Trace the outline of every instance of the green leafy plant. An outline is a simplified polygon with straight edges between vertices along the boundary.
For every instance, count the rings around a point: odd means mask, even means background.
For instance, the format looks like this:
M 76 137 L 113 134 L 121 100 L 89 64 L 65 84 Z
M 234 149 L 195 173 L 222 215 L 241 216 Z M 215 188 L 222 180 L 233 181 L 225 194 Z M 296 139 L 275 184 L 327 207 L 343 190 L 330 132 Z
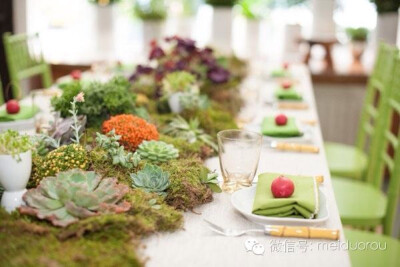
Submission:
M 151 0 L 147 1 L 141 0 L 136 0 L 134 6 L 134 12 L 136 16 L 143 20 L 164 20 L 167 16 L 167 10 L 165 0 Z
M 143 109 L 139 112 L 135 104 L 136 100 L 136 95 L 130 91 L 131 85 L 127 79 L 123 77 L 115 77 L 106 83 L 94 82 L 86 83 L 75 81 L 62 86 L 63 93 L 61 97 L 54 97 L 51 102 L 51 103 L 55 110 L 60 112 L 62 117 L 67 117 L 71 115 L 70 113 L 71 103 L 76 95 L 80 92 L 84 93 L 85 97 L 85 102 L 76 103 L 76 107 L 78 110 L 78 115 L 86 115 L 88 126 L 98 125 L 111 115 L 124 114 L 134 114 L 139 113 L 143 117 Z
M 32 149 L 32 145 L 30 137 L 27 135 L 22 135 L 20 134 L 16 131 L 10 129 L 2 133 L 0 133 L 0 155 L 10 155 L 18 161 L 20 161 L 20 157 L 19 154 L 26 152 L 31 149 Z
M 106 150 L 109 156 L 112 160 L 113 165 L 119 165 L 125 168 L 130 169 L 134 167 L 137 167 L 141 159 L 138 153 L 134 153 L 125 151 L 123 146 L 120 145 L 118 141 L 121 137 L 121 136 L 115 134 L 115 129 L 104 135 L 96 132 L 96 141 L 98 145 L 102 148 Z
M 370 0 L 370 2 L 374 3 L 376 7 L 378 13 L 380 14 L 392 12 L 397 12 L 400 6 L 400 0 Z
M 199 93 L 199 89 L 197 81 L 195 76 L 192 74 L 188 72 L 184 71 L 176 71 L 178 72 L 173 72 L 166 75 L 164 79 L 162 81 L 162 85 L 163 93 L 166 95 L 176 92 L 184 92 Z
M 42 219 L 48 220 L 55 226 L 65 227 L 82 219 L 105 213 L 120 213 L 129 210 L 131 205 L 125 201 L 121 201 L 129 190 L 128 186 L 117 184 L 117 179 L 113 178 L 103 178 L 94 172 L 87 172 L 76 169 L 65 172 L 61 172 L 55 177 L 47 177 L 41 181 L 39 187 L 29 190 L 23 197 L 26 205 L 19 208 L 20 213 L 32 215 Z
M 89 164 L 86 150 L 80 145 L 76 144 L 71 144 L 62 146 L 50 152 L 43 158 L 39 156 L 33 158 L 33 165 L 32 176 L 29 186 L 37 186 L 43 178 L 49 176 L 53 176 L 60 172 L 65 171 L 72 169 L 78 168 L 84 170 L 88 168 Z
M 161 195 L 165 195 L 164 191 L 168 188 L 170 184 L 169 179 L 169 173 L 163 171 L 160 167 L 150 164 L 146 164 L 143 169 L 134 174 L 130 174 L 132 181 L 132 186 L 135 188 L 139 188 L 147 192 L 153 192 L 157 193 Z
M 32 143 L 35 149 L 36 153 L 40 156 L 44 157 L 45 156 L 52 150 L 59 148 L 61 139 L 57 140 L 47 135 L 43 134 L 38 134 L 31 137 Z
M 367 40 L 369 32 L 369 30 L 365 28 L 346 28 L 346 33 L 351 40 L 352 41 L 359 41 L 364 42 Z
M 241 0 L 238 2 L 238 6 L 241 14 L 246 18 L 252 20 L 258 20 L 263 18 L 267 12 L 268 4 L 271 1 L 265 0 Z
M 219 6 L 232 7 L 236 2 L 236 0 L 206 0 L 205 2 L 210 5 L 215 6 Z
M 148 160 L 152 162 L 157 163 L 166 162 L 172 159 L 178 158 L 179 154 L 179 151 L 173 145 L 160 141 L 150 140 L 152 141 L 144 141 L 141 143 L 136 151 L 142 159 Z
M 218 178 L 218 174 L 214 172 L 208 172 L 208 170 L 206 169 L 202 169 L 200 175 L 201 182 L 206 185 L 214 192 L 218 193 L 222 192 L 221 188 L 219 186 L 217 176 Z
M 205 133 L 203 129 L 200 128 L 200 123 L 197 118 L 193 118 L 189 120 L 189 122 L 180 116 L 177 116 L 171 120 L 168 124 L 162 131 L 164 134 L 183 139 L 184 140 L 190 143 L 193 143 L 197 141 L 200 141 L 207 145 L 211 147 L 217 152 L 218 148 L 216 144 L 213 140 L 211 136 Z

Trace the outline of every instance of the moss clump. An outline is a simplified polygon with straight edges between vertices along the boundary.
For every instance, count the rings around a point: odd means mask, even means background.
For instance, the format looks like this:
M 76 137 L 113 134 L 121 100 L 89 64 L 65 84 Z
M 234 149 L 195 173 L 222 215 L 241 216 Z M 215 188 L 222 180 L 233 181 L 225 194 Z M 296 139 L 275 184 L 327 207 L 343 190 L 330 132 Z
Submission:
M 198 118 L 200 122 L 200 127 L 204 129 L 206 133 L 210 135 L 214 138 L 216 138 L 216 134 L 220 131 L 228 129 L 237 129 L 238 127 L 235 121 L 233 116 L 231 114 L 220 107 L 216 103 L 212 103 L 211 107 L 206 110 L 190 112 L 185 112 L 182 116 L 187 120 L 194 117 Z
M 205 159 L 215 154 L 212 148 L 199 141 L 197 141 L 193 143 L 189 143 L 183 139 L 171 137 L 166 135 L 161 134 L 159 140 L 175 146 L 179 151 L 179 158 L 181 159 L 194 158 L 198 158 Z
M 200 179 L 201 171 L 205 168 L 200 160 L 195 158 L 184 159 L 172 160 L 161 165 L 162 169 L 169 172 L 170 176 L 170 184 L 165 201 L 170 205 L 178 209 L 187 210 L 191 210 L 197 206 L 212 201 L 212 192 L 207 186 L 201 183 Z
M 78 168 L 84 170 L 88 169 L 88 165 L 87 152 L 81 145 L 75 144 L 65 145 L 57 149 L 50 152 L 43 158 L 39 156 L 34 157 L 33 162 L 33 168 L 31 177 L 30 186 L 37 186 L 44 177 L 53 176 L 59 172 L 64 171 L 71 169 Z

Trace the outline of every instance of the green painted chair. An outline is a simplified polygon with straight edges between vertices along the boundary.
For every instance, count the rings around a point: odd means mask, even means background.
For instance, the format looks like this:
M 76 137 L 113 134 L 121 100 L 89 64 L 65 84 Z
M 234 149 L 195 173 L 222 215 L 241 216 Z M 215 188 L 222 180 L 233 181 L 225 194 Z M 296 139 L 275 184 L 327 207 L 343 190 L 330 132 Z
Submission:
M 43 87 L 47 88 L 52 85 L 52 79 L 49 65 L 44 61 L 40 45 L 38 34 L 30 35 L 23 34 L 13 35 L 9 33 L 4 33 L 3 38 L 5 52 L 12 88 L 13 98 L 20 99 L 23 97 L 21 83 L 22 80 L 38 75 L 41 75 L 42 83 Z
M 5 100 L 3 90 L 1 79 L 0 80 L 0 105 L 4 104 Z
M 370 244 L 368 249 L 348 249 L 352 267 L 374 267 L 379 266 L 392 267 L 396 267 L 400 266 L 400 244 L 399 240 L 383 235 L 363 231 L 355 230 L 351 230 L 345 229 L 344 232 L 346 238 L 349 243 L 349 247 L 355 248 L 356 244 L 361 242 L 364 244 Z M 379 249 L 375 249 L 377 245 Z
M 365 181 L 360 181 L 337 177 L 332 177 L 333 186 L 340 215 L 343 224 L 365 229 L 372 230 L 378 225 L 382 225 L 384 234 L 389 235 L 393 234 L 393 224 L 395 219 L 396 209 L 400 192 L 400 131 L 394 135 L 392 132 L 392 123 L 394 115 L 400 116 L 400 74 L 400 51 L 394 54 L 394 63 L 389 80 L 389 87 L 381 97 L 381 104 L 379 107 L 379 115 L 376 123 L 375 132 L 370 144 L 368 168 Z M 381 190 L 387 168 L 389 175 L 389 182 L 386 194 Z M 393 157 L 390 156 L 390 149 L 394 152 Z
M 330 171 L 332 175 L 362 180 L 366 171 L 368 159 L 366 151 L 368 151 L 368 141 L 373 134 L 375 122 L 378 111 L 379 100 L 378 96 L 385 90 L 385 82 L 388 78 L 389 72 L 395 51 L 396 50 L 392 47 L 381 43 L 378 53 L 374 68 L 368 83 L 360 120 L 355 147 L 338 143 L 328 142 L 325 143 L 325 150 Z

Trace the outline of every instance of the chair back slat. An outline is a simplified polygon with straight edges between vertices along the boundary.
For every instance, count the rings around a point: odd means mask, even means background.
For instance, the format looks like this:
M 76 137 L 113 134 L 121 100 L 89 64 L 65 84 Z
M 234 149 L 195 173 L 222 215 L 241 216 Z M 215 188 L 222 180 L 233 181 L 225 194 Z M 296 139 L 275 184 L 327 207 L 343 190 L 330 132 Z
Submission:
M 3 38 L 10 78 L 12 87 L 13 97 L 18 99 L 22 98 L 21 80 L 37 75 L 42 75 L 42 82 L 44 87 L 50 87 L 52 83 L 50 68 L 46 62 L 44 61 L 42 51 L 40 47 L 39 34 L 29 35 L 25 34 L 13 35 L 9 33 L 4 33 Z
M 375 129 L 376 133 L 371 142 L 370 159 L 367 177 L 367 181 L 377 188 L 381 189 L 386 174 L 389 174 L 389 180 L 387 192 L 387 206 L 386 215 L 384 219 L 384 233 L 389 235 L 392 234 L 394 221 L 397 208 L 398 199 L 400 194 L 400 132 L 395 125 L 396 122 L 394 118 L 400 118 L 400 52 L 397 50 L 393 57 L 394 63 L 389 80 L 388 96 L 383 98 L 379 111 L 379 115 Z
M 379 109 L 379 106 L 387 88 L 388 79 L 393 62 L 393 58 L 395 51 L 395 47 L 381 43 L 378 52 L 374 67 L 371 76 L 368 81 L 366 93 L 362 110 L 360 120 L 356 142 L 356 147 L 363 151 L 369 151 L 372 137 L 374 133 L 371 129 L 375 128 Z

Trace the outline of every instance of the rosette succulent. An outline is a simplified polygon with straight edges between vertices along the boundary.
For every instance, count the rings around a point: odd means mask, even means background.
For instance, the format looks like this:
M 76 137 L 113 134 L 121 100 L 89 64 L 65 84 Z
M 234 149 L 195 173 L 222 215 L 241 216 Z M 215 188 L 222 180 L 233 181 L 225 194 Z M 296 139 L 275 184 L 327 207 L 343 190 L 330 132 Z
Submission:
M 40 219 L 44 219 L 48 220 L 55 226 L 65 227 L 81 219 L 105 213 L 121 213 L 130 210 L 130 204 L 125 201 L 121 201 L 125 194 L 129 191 L 129 187 L 121 184 L 117 184 L 117 179 L 113 178 L 103 178 L 94 172 L 88 172 L 77 169 L 58 173 L 56 177 L 47 177 L 41 181 L 39 187 L 29 190 L 23 197 L 26 205 L 19 208 L 20 213 L 36 216 Z
M 179 154 L 179 150 L 174 147 L 173 145 L 165 143 L 166 142 L 161 141 L 157 141 L 151 140 L 153 141 L 144 141 L 141 143 L 136 151 L 139 155 L 141 159 L 149 160 L 149 161 L 157 163 L 166 162 L 171 159 L 173 159 L 178 158 Z
M 155 192 L 164 196 L 165 192 L 164 191 L 168 188 L 170 184 L 169 177 L 169 173 L 163 171 L 160 167 L 150 164 L 146 164 L 144 168 L 136 173 L 130 175 L 132 180 L 132 186 L 135 188 L 139 188 L 147 192 Z
M 197 81 L 195 76 L 188 72 L 184 71 L 177 71 L 167 74 L 163 80 L 162 83 L 163 92 L 166 94 L 170 94 L 176 92 L 187 92 L 199 94 L 199 89 Z

